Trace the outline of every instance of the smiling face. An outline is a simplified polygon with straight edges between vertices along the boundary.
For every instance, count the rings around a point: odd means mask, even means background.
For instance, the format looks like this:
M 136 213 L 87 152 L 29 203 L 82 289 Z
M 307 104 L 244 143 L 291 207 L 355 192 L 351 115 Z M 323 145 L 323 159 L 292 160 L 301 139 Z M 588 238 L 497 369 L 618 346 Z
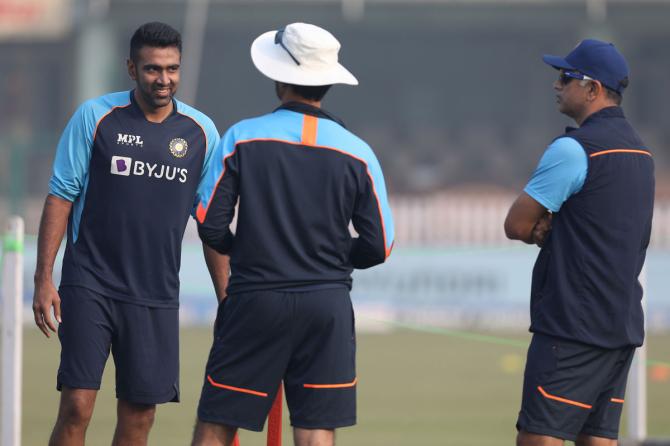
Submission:
M 172 99 L 176 92 L 180 81 L 180 64 L 181 54 L 179 49 L 174 46 L 162 47 L 143 46 L 137 53 L 136 57 L 128 60 L 127 64 L 130 77 L 136 82 L 136 96 L 141 106 L 155 112 L 164 107 L 171 107 Z

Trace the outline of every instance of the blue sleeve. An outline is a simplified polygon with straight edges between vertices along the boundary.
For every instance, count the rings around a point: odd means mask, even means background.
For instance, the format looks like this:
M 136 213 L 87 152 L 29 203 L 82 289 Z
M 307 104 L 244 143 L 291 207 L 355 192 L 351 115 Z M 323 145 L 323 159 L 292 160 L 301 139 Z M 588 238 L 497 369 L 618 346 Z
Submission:
M 93 143 L 93 138 L 96 125 L 95 113 L 89 101 L 81 105 L 70 120 L 61 137 L 57 147 L 53 168 L 53 173 L 49 185 L 49 193 L 69 201 L 75 201 L 81 193 L 87 178 Z
M 390 255 L 394 242 L 395 232 L 392 214 L 388 199 L 386 186 L 381 166 L 371 147 L 361 139 L 344 129 L 338 124 L 330 120 L 318 119 L 317 145 L 328 147 L 340 147 L 342 152 L 363 162 L 366 169 L 362 174 L 361 186 L 352 221 L 359 236 L 354 242 L 351 255 L 359 259 L 351 259 L 355 268 L 366 268 L 382 262 Z
M 227 254 L 232 246 L 233 235 L 229 227 L 234 217 L 238 194 L 238 184 L 239 168 L 235 154 L 236 141 L 234 127 L 229 129 L 219 143 L 212 156 L 212 160 L 198 189 L 196 217 L 198 224 L 198 232 L 201 239 L 204 243 L 223 254 Z
M 197 190 L 196 203 L 196 218 L 200 223 L 204 222 L 208 210 L 217 186 L 225 172 L 226 161 L 234 152 L 235 148 L 234 127 L 227 131 L 223 138 L 219 139 L 215 148 L 211 152 L 204 168 L 200 183 Z
M 215 151 L 220 141 L 220 137 L 217 129 L 214 123 L 208 116 L 194 108 L 180 101 L 176 101 L 178 113 L 185 115 L 194 121 L 202 130 L 205 136 L 206 144 L 206 151 L 203 166 L 201 173 L 199 185 L 202 185 Z M 197 208 L 200 198 L 196 195 L 191 213 L 193 217 L 196 217 Z
M 357 269 L 365 269 L 384 262 L 391 252 L 394 241 L 394 225 L 390 208 L 388 201 L 385 183 L 380 164 L 370 149 L 369 151 L 358 196 L 355 203 L 352 218 L 352 223 L 358 235 L 353 241 L 349 256 L 353 267 Z
M 526 193 L 543 206 L 553 212 L 558 212 L 565 201 L 571 196 L 580 191 L 584 183 L 588 169 L 588 159 L 586 153 L 580 143 L 571 137 L 562 137 L 557 139 L 547 148 L 530 180 L 524 189 Z
M 212 167 L 213 161 L 216 157 L 217 150 L 220 142 L 220 137 L 213 123 L 211 123 L 211 127 L 209 129 L 205 127 L 207 138 L 207 150 L 206 152 L 197 193 L 195 199 L 193 208 L 191 213 L 194 218 L 197 218 L 197 212 L 198 206 L 201 200 L 199 193 L 201 188 L 205 183 Z

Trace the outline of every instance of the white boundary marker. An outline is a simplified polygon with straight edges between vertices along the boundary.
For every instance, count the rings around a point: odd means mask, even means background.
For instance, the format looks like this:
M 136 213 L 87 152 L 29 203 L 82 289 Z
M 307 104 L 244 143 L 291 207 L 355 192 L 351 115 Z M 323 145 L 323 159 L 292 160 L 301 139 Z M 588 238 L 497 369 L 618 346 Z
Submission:
M 627 397 L 624 399 L 627 406 L 627 437 L 633 441 L 640 442 L 646 440 L 647 436 L 647 369 L 646 365 L 647 359 L 647 343 L 645 342 L 643 346 L 637 349 L 632 363 L 627 385 Z M 643 267 L 640 277 L 640 281 L 643 291 L 642 305 L 645 316 L 645 332 L 646 330 L 646 306 L 647 299 L 646 292 L 646 267 Z
M 22 382 L 22 334 L 23 256 L 24 223 L 22 218 L 14 216 L 9 218 L 3 240 L 2 253 L 2 277 L 0 298 L 2 323 L 0 336 L 1 340 L 1 392 L 2 397 L 0 415 L 0 446 L 21 446 L 21 404 Z

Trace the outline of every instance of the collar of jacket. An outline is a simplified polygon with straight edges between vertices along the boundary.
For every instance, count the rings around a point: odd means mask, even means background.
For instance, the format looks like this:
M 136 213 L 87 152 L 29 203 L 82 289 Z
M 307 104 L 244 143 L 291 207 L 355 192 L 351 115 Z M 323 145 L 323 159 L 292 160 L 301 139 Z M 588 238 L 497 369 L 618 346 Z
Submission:
M 616 118 L 625 118 L 622 108 L 618 106 L 610 106 L 602 109 L 588 116 L 584 121 L 580 127 L 583 127 L 588 124 L 591 124 L 601 119 Z M 573 127 L 566 127 L 566 132 L 574 131 L 577 128 Z
M 313 116 L 330 120 L 335 122 L 345 128 L 347 128 L 342 121 L 338 118 L 324 110 L 320 108 L 312 106 L 308 104 L 300 102 L 290 102 L 283 104 L 273 111 L 277 111 L 283 109 L 293 111 L 298 113 L 305 114 Z

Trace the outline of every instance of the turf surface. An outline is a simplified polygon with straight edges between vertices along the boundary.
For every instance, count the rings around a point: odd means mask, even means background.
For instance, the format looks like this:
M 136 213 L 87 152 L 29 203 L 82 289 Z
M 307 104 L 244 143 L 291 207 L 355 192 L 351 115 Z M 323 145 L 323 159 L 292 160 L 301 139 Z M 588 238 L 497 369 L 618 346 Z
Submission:
M 519 341 L 528 343 L 529 335 L 486 334 L 518 342 L 492 343 L 476 337 L 469 339 L 437 333 L 421 333 L 401 329 L 387 334 L 361 334 L 358 338 L 358 426 L 338 431 L 338 445 L 488 446 L 513 445 L 515 435 L 514 425 L 519 406 L 525 349 L 516 345 Z M 58 364 L 59 346 L 57 338 L 47 340 L 32 327 L 26 327 L 24 341 L 24 384 L 23 445 L 45 445 L 56 415 L 59 394 L 55 389 L 55 377 Z M 186 328 L 182 332 L 181 383 L 183 403 L 160 406 L 149 444 L 165 446 L 189 445 L 205 363 L 211 340 L 209 328 Z M 87 438 L 87 445 L 101 445 L 110 444 L 115 424 L 115 406 L 113 361 L 109 361 Z M 655 373 L 658 380 L 649 382 L 649 434 L 655 437 L 670 437 L 670 376 L 663 382 L 664 373 L 662 368 Z M 650 358 L 670 363 L 670 335 L 651 337 L 648 342 Z M 265 446 L 265 434 L 241 432 L 241 446 Z M 292 445 L 285 411 L 284 446 Z

